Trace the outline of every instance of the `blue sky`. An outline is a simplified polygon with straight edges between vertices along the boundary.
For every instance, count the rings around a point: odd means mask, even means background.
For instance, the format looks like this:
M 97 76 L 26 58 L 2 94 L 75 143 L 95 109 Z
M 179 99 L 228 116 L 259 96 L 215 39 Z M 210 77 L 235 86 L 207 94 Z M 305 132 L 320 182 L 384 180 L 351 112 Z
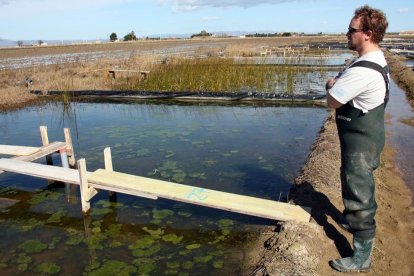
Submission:
M 355 8 L 368 4 L 385 12 L 389 21 L 388 31 L 395 31 L 414 30 L 414 1 L 393 0 L 359 1 L 355 0 L 347 1 L 305 0 L 294 1 L 284 0 L 168 0 L 0 0 L 0 38 L 14 40 L 31 40 L 106 39 L 113 31 L 121 38 L 132 30 L 140 37 L 168 34 L 193 34 L 205 30 L 209 32 L 256 31 L 282 32 L 329 33 L 342 32 L 346 30 Z

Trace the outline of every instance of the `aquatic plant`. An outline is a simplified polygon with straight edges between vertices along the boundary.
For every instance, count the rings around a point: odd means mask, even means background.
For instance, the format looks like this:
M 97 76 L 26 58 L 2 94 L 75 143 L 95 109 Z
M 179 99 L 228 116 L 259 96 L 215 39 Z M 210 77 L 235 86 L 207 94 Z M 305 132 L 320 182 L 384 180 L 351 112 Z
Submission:
M 34 272 L 44 275 L 45 274 L 49 275 L 53 275 L 59 273 L 61 269 L 56 263 L 45 262 L 38 265 L 34 268 Z
M 91 276 L 99 276 L 103 275 L 108 276 L 127 276 L 137 272 L 137 270 L 134 266 L 130 265 L 125 262 L 114 260 L 108 260 L 99 268 L 86 273 L 86 275 Z
M 171 242 L 173 244 L 177 244 L 181 242 L 183 238 L 183 236 L 178 236 L 174 234 L 169 234 L 162 236 L 162 239 L 167 242 Z
M 53 213 L 47 220 L 47 223 L 59 223 L 61 222 L 61 218 L 65 216 L 67 213 L 68 212 L 60 208 L 57 212 Z
M 27 202 L 32 205 L 36 205 L 45 201 L 51 200 L 49 201 L 55 201 L 59 199 L 59 198 L 63 195 L 57 192 L 54 192 L 46 190 L 39 193 L 34 194 L 31 199 L 30 198 Z
M 35 228 L 36 227 L 41 226 L 45 224 L 45 223 L 46 222 L 40 221 L 34 218 L 31 218 L 26 221 L 23 221 L 21 226 L 20 229 L 21 232 L 26 232 L 31 230 Z
M 189 250 L 197 249 L 201 247 L 201 244 L 190 244 L 185 247 L 185 248 Z
M 26 253 L 28 254 L 33 253 L 37 253 L 41 252 L 48 247 L 47 246 L 47 245 L 38 240 L 28 240 L 17 246 Z
M 65 243 L 68 245 L 77 245 L 84 241 L 84 233 L 75 229 L 71 228 L 67 228 L 66 230 L 66 234 L 67 234 L 69 238 L 68 239 Z

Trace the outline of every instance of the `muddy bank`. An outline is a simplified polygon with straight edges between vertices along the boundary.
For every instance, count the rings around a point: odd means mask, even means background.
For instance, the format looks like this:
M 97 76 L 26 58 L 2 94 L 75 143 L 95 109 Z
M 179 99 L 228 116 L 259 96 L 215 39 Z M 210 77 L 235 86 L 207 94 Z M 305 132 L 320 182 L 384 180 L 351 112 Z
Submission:
M 329 267 L 329 260 L 349 255 L 352 251 L 352 235 L 338 227 L 336 223 L 340 216 L 343 209 L 339 176 L 340 160 L 340 150 L 333 110 L 332 110 L 312 148 L 309 157 L 300 174 L 295 180 L 295 186 L 291 194 L 291 202 L 293 203 L 312 207 L 312 221 L 308 224 L 290 223 L 278 223 L 275 228 L 268 230 L 259 243 L 251 248 L 251 262 L 247 264 L 249 274 L 256 275 L 342 275 Z M 414 241 L 414 210 L 411 199 L 411 193 L 395 165 L 394 152 L 390 146 L 386 145 L 383 153 L 380 167 L 375 174 L 378 209 L 376 217 L 377 223 L 376 243 L 373 253 L 373 266 L 368 275 L 414 275 L 414 264 L 411 260 L 414 250 L 411 245 Z M 407 91 L 407 95 L 412 98 L 414 87 L 414 73 L 410 69 L 406 70 L 403 60 L 397 56 L 387 53 L 387 58 L 389 62 L 394 80 Z
M 409 99 L 411 106 L 414 106 L 414 69 L 407 67 L 405 62 L 405 58 L 387 51 L 386 50 L 385 54 L 391 70 L 390 70 L 392 77 L 395 81 L 402 89 L 406 91 L 407 99 Z

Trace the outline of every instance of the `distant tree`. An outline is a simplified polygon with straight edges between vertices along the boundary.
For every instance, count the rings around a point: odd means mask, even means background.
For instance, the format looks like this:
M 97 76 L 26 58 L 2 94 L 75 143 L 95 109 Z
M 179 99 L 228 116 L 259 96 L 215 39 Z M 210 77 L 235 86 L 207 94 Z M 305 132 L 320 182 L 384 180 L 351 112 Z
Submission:
M 202 30 L 200 33 L 191 35 L 191 38 L 198 37 L 205 37 L 212 36 L 212 34 L 207 32 L 208 31 Z
M 24 46 L 23 45 L 23 41 L 19 40 L 18 42 L 17 40 L 17 45 L 20 47 Z
M 113 32 L 114 33 L 111 33 L 110 37 L 110 41 L 113 42 L 117 40 L 118 38 L 117 39 L 117 34 Z
M 135 40 L 137 39 L 134 31 L 131 31 L 131 32 L 124 36 L 124 41 L 128 41 Z
M 42 40 L 38 40 L 38 45 L 41 46 L 44 42 Z
M 285 32 L 281 35 L 284 37 L 289 37 L 293 35 L 289 32 Z

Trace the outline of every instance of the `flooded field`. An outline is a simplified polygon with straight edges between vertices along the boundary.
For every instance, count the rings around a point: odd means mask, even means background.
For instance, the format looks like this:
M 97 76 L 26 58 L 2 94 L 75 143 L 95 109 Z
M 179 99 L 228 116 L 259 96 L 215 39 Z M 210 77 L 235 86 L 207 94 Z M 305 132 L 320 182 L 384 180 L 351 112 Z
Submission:
M 0 115 L 0 130 L 3 144 L 35 146 L 40 144 L 39 125 L 48 125 L 50 141 L 63 140 L 62 127 L 71 127 L 76 158 L 86 158 L 89 172 L 103 167 L 103 149 L 109 145 L 112 150 L 114 169 L 118 171 L 223 191 L 276 200 L 285 198 L 293 180 L 304 161 L 326 115 L 326 109 L 310 107 L 279 107 L 275 106 L 199 104 L 195 105 L 147 101 L 130 101 L 121 103 L 72 103 L 69 109 L 58 103 L 52 103 L 37 107 L 32 107 Z M 241 269 L 244 245 L 255 240 L 260 230 L 271 221 L 165 200 L 149 200 L 118 194 L 115 200 L 109 201 L 107 192 L 101 192 L 92 201 L 92 210 L 89 217 L 83 217 L 77 187 L 68 192 L 64 185 L 10 173 L 0 174 L 0 237 L 3 241 L 0 246 L 0 270 L 2 274 L 18 274 L 105 275 L 113 271 L 121 271 L 126 274 L 175 275 L 229 275 Z M 55 166 L 61 163 L 56 155 Z

